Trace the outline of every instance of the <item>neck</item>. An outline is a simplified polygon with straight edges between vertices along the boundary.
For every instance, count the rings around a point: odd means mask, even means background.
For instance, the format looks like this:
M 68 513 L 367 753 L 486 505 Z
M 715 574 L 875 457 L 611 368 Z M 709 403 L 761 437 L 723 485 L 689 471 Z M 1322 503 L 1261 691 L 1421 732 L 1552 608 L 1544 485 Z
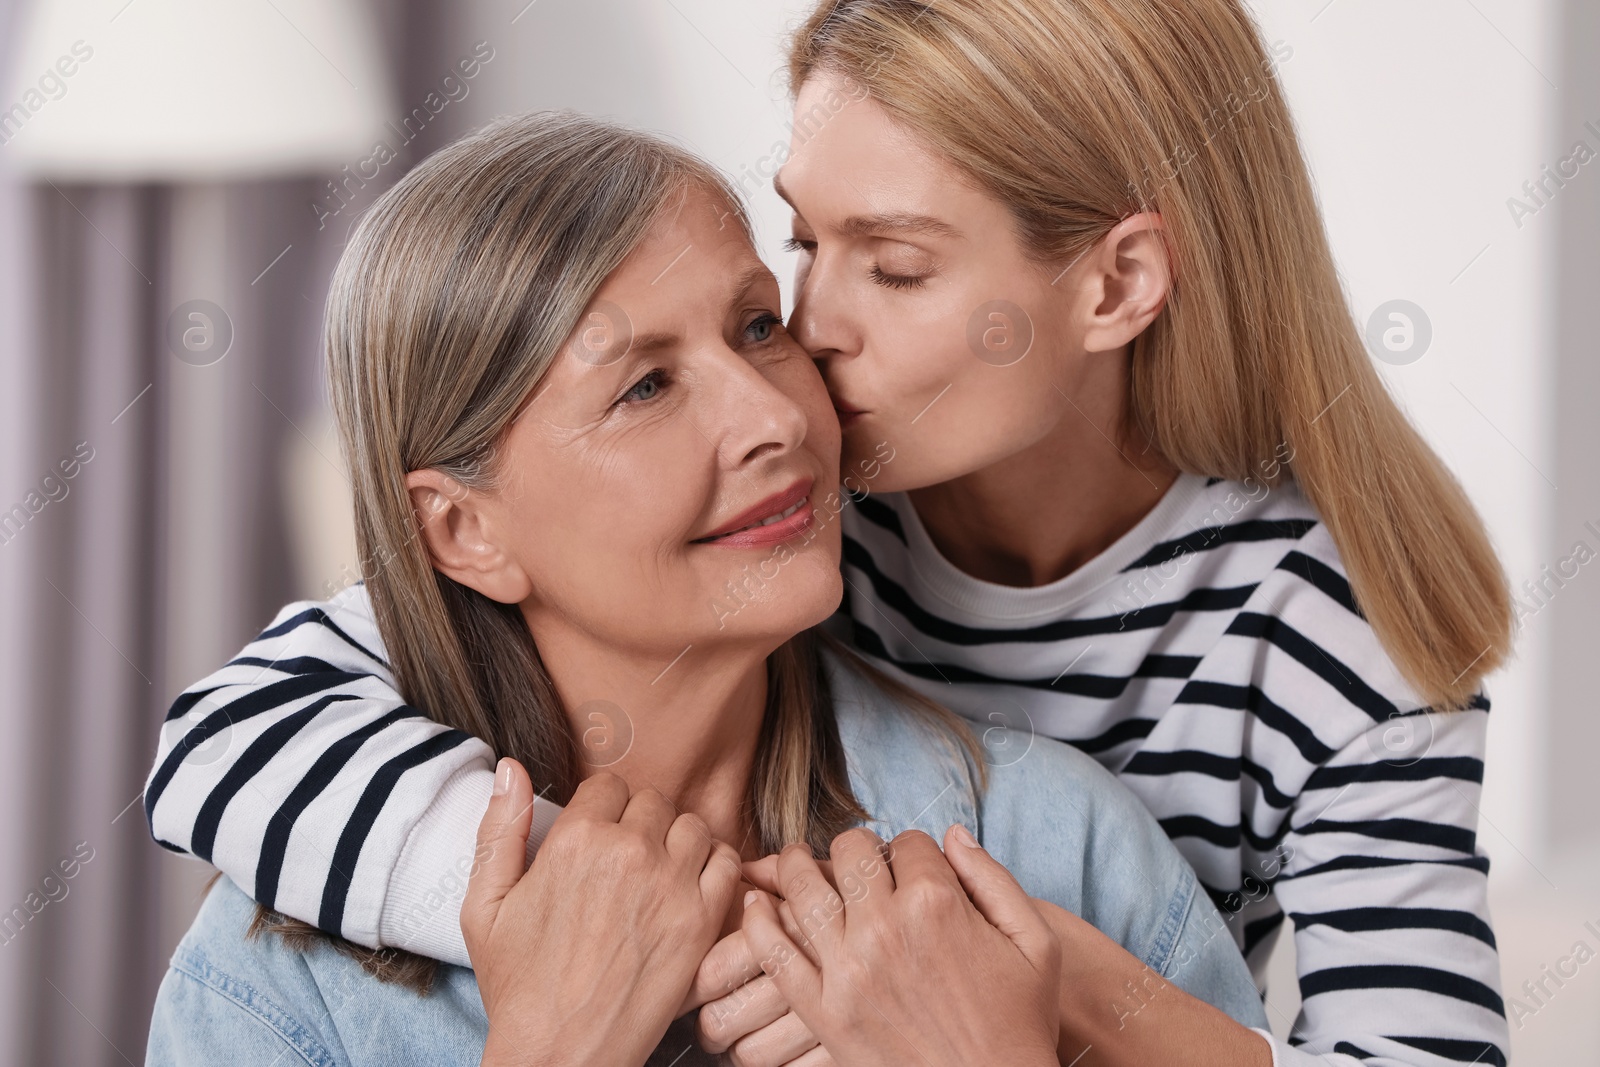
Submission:
M 972 577 L 1014 587 L 1036 587 L 1065 577 L 1106 549 L 1141 520 L 1171 487 L 1179 472 L 1127 423 L 1128 355 L 1096 354 L 1082 361 L 1087 371 L 1064 388 L 1061 417 L 1047 435 L 1019 452 L 987 468 L 908 494 L 933 542 L 945 558 Z
M 704 648 L 693 646 L 674 663 L 670 655 L 626 652 L 565 627 L 542 627 L 530 619 L 541 655 L 577 740 L 583 778 L 604 771 L 623 777 L 632 793 L 651 786 L 669 798 L 681 813 L 694 812 L 706 821 L 714 838 L 734 845 L 748 859 L 757 858 L 755 837 L 747 800 L 766 703 L 766 650 L 757 648 Z

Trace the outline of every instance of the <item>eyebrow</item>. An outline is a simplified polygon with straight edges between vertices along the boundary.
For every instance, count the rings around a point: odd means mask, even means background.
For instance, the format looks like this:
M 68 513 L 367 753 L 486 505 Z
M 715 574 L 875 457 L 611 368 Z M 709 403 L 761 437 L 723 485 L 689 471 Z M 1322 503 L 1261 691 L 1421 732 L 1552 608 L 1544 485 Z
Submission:
M 843 237 L 859 237 L 886 234 L 911 234 L 936 237 L 959 238 L 963 236 L 957 228 L 934 216 L 903 212 L 880 212 L 869 214 L 849 216 L 833 228 Z M 779 175 L 774 175 L 773 190 L 799 215 L 799 211 L 783 186 Z

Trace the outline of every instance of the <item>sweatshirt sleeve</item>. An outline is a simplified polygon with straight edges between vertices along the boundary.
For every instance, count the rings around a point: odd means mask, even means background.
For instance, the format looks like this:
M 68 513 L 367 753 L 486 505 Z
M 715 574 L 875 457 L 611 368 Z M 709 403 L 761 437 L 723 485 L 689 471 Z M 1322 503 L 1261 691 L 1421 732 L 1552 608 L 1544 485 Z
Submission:
M 234 659 L 178 696 L 164 722 L 144 799 L 147 820 L 158 845 L 213 863 L 260 903 L 363 946 L 401 948 L 468 966 L 458 921 L 478 825 L 490 795 L 495 757 L 486 742 L 434 721 L 404 702 L 395 686 L 364 588 L 356 584 L 329 601 L 292 603 Z M 529 855 L 559 808 L 540 801 Z
M 1477 707 L 1447 713 L 1426 711 L 1379 724 L 1338 751 L 1313 775 L 1292 811 L 1283 850 L 1289 858 L 1272 891 L 1293 927 L 1302 1006 L 1288 1042 L 1275 1051 L 1283 1067 L 1322 1063 L 1418 1067 L 1466 1062 L 1505 1065 L 1508 1031 L 1487 897 L 1488 859 L 1476 837 L 1487 714 L 1482 700 Z M 1381 759 L 1402 727 L 1427 739 L 1418 758 Z

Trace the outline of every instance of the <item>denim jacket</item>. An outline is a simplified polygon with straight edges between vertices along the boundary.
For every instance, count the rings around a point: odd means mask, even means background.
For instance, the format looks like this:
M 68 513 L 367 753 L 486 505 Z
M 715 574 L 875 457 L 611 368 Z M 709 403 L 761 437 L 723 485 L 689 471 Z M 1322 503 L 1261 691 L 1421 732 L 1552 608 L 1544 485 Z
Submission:
M 827 664 L 852 789 L 872 818 L 865 825 L 886 840 L 907 829 L 923 829 L 939 840 L 953 823 L 965 824 L 1031 895 L 1076 912 L 1172 983 L 1250 1027 L 1266 1027 L 1261 1000 L 1224 921 L 1150 813 L 1096 761 L 1064 744 L 999 725 L 983 733 L 988 785 L 980 791 L 976 766 L 949 734 L 920 712 L 905 707 L 832 657 Z M 427 996 L 370 977 L 358 963 L 322 942 L 297 951 L 272 934 L 245 938 L 255 904 L 225 877 L 213 889 L 175 953 L 157 996 L 147 1052 L 148 1065 L 308 1065 L 475 1064 L 480 1058 L 489 1026 L 471 969 L 444 965 Z M 673 1023 L 648 1063 L 681 1067 L 716 1062 L 694 1045 L 692 1013 Z M 1149 994 L 1132 988 L 1104 992 L 1121 1018 L 1136 1014 Z

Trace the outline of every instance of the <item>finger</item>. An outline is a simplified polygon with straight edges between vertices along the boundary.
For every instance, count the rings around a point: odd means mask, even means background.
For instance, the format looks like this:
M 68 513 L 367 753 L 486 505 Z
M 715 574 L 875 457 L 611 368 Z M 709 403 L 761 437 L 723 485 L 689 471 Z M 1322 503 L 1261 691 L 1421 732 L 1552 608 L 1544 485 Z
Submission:
M 702 817 L 692 812 L 678 815 L 673 819 L 666 833 L 665 846 L 668 853 L 681 866 L 690 867 L 697 873 L 703 869 L 716 843 L 712 837 L 708 826 Z
M 724 937 L 714 945 L 701 962 L 679 1014 L 724 998 L 764 973 L 751 952 L 745 932 L 741 928 Z
M 719 1054 L 728 1050 L 738 1042 L 784 1017 L 790 1011 L 788 1003 L 772 979 L 761 972 L 758 977 L 701 1007 L 696 1024 L 696 1037 L 702 1049 L 711 1054 Z M 787 1055 L 775 1062 L 781 1063 L 793 1057 Z M 797 1049 L 794 1054 L 805 1050 Z
M 699 875 L 699 885 L 702 898 L 706 903 L 709 913 L 717 916 L 719 926 L 734 905 L 735 896 L 742 879 L 738 852 L 729 843 L 717 841 L 711 850 Z
M 777 909 L 786 934 L 801 950 L 813 964 L 820 967 L 822 962 L 816 946 L 805 935 L 799 923 L 795 918 L 790 901 L 777 899 Z
M 470 938 L 491 928 L 502 900 L 523 876 L 527 836 L 532 823 L 533 790 L 526 771 L 515 759 L 503 758 L 497 764 L 491 798 L 479 826 L 473 868 L 462 906 L 462 932 Z
M 889 848 L 874 832 L 858 827 L 841 833 L 833 841 L 831 847 L 834 886 L 854 914 L 870 914 L 886 906 L 896 883 L 889 864 Z
M 736 1042 L 730 1050 L 729 1057 L 734 1067 L 782 1067 L 801 1055 L 817 1047 L 819 1043 L 802 1019 L 794 1012 L 786 1012 L 779 1019 Z
M 910 830 L 897 835 L 889 845 L 890 863 L 897 891 L 920 883 L 924 888 L 935 887 L 956 891 L 965 897 L 958 878 L 939 846 L 931 836 L 921 830 Z
M 820 966 L 821 961 L 816 949 L 804 935 L 794 916 L 790 903 L 783 899 L 777 865 L 777 856 L 773 855 L 758 861 L 746 862 L 743 866 L 744 877 L 749 880 L 753 872 L 764 881 L 770 880 L 771 889 L 757 882 L 750 883 L 777 897 L 778 912 L 786 934 L 797 944 L 813 963 Z M 831 861 L 814 861 L 825 876 L 830 873 Z M 756 869 L 758 864 L 762 865 L 761 869 Z
M 628 804 L 629 792 L 626 782 L 618 775 L 602 771 L 588 777 L 578 785 L 571 800 L 565 807 L 563 814 L 572 818 L 587 818 L 610 823 L 618 822 Z
M 835 1062 L 827 1050 L 820 1045 L 803 1054 L 790 1062 L 786 1067 L 835 1067 Z
M 781 895 L 781 887 L 778 882 L 777 855 L 773 854 L 754 861 L 748 861 L 742 864 L 745 879 L 759 889 L 774 895 Z
M 778 871 L 778 854 L 773 854 L 754 861 L 748 861 L 743 864 L 743 875 L 745 879 L 758 888 L 777 896 L 783 896 Z M 818 867 L 831 884 L 836 885 L 833 860 L 815 860 Z
M 946 854 L 951 869 L 979 912 L 992 925 L 1015 943 L 1026 958 L 1038 968 L 1053 968 L 1058 965 L 1059 945 L 1053 930 L 1034 906 L 1030 897 L 1008 869 L 984 850 L 965 826 L 954 824 L 946 834 Z
M 844 901 L 823 874 L 805 845 L 791 845 L 780 853 L 778 866 L 783 898 L 789 906 L 798 929 L 796 940 L 798 944 L 815 946 L 818 956 L 825 962 L 835 957 L 835 951 L 842 941 L 845 925 Z
M 646 787 L 633 794 L 619 821 L 622 826 L 633 828 L 655 843 L 664 843 L 668 830 L 678 816 L 678 809 L 662 792 L 651 787 Z
M 797 947 L 784 931 L 772 897 L 760 891 L 751 891 L 743 916 L 743 929 L 748 939 L 751 953 L 766 975 L 771 978 L 793 1010 L 804 1015 L 815 1015 L 821 1001 L 822 981 L 820 971 Z

